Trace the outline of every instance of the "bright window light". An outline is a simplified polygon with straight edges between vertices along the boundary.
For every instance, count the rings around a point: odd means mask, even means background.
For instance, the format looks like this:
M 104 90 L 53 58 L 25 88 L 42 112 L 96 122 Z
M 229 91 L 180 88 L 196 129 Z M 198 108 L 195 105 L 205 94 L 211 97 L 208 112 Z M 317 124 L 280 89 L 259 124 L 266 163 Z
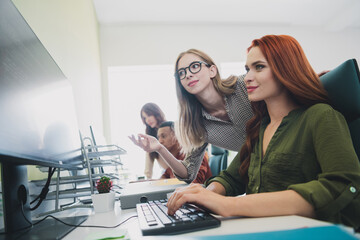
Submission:
M 137 176 L 142 176 L 144 171 L 145 159 L 145 152 L 141 149 L 133 144 L 128 138 L 129 135 L 141 133 L 145 133 L 145 127 L 142 122 L 140 115 L 140 110 L 145 103 L 152 102 L 157 104 L 164 112 L 167 120 L 176 121 L 178 117 L 177 110 L 178 106 L 175 87 L 175 81 L 173 73 L 173 65 L 157 65 L 153 66 L 128 66 L 112 67 L 108 69 L 109 89 L 109 101 L 110 117 L 111 141 L 126 149 L 129 152 L 123 158 L 127 168 Z M 161 177 L 161 169 L 155 164 L 153 178 Z

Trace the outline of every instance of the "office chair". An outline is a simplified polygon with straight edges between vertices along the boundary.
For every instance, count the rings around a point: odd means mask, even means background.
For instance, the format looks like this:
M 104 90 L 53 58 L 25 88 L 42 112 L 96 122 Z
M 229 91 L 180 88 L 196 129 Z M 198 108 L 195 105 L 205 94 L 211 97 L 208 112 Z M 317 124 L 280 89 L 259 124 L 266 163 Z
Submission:
M 349 59 L 334 69 L 319 78 L 328 93 L 329 99 L 330 97 L 331 104 L 335 109 L 343 114 L 348 124 L 354 147 L 357 155 L 360 160 L 360 78 L 359 69 L 357 63 L 355 59 Z
M 209 165 L 213 176 L 217 176 L 220 172 L 221 171 L 227 168 L 227 162 L 229 150 L 223 149 L 213 145 L 211 145 L 211 152 L 212 156 L 209 159 Z

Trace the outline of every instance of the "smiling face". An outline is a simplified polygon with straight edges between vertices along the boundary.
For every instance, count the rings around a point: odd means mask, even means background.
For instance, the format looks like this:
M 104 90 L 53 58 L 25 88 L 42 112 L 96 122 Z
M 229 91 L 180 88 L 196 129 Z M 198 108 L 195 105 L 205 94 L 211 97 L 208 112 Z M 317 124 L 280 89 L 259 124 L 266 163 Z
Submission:
M 282 84 L 274 79 L 272 72 L 268 63 L 261 51 L 258 47 L 252 47 L 247 56 L 246 66 L 245 66 L 247 73 L 244 79 L 246 84 L 249 100 L 254 102 L 264 100 L 269 101 L 283 95 L 286 91 Z
M 215 77 L 217 71 L 215 65 L 209 66 L 205 66 L 207 65 L 201 62 L 201 66 L 199 64 L 194 67 L 201 67 L 201 69 L 199 72 L 195 73 L 190 72 L 188 68 L 192 63 L 197 61 L 202 62 L 205 61 L 198 56 L 194 54 L 185 54 L 178 62 L 178 69 L 184 68 L 186 72 L 186 77 L 180 81 L 185 90 L 192 94 L 196 95 L 199 94 L 213 84 L 211 78 Z
M 142 116 L 146 124 L 150 126 L 151 128 L 155 128 L 158 124 L 156 119 L 155 116 L 152 115 L 148 115 L 144 112 L 142 112 Z

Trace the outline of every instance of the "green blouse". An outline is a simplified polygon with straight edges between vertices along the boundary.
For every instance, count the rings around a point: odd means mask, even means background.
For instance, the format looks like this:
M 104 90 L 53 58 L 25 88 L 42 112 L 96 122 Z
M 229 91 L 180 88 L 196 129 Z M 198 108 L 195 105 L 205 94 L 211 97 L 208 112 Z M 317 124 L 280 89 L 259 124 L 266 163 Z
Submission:
M 292 111 L 284 118 L 271 140 L 265 154 L 262 159 L 262 146 L 264 130 L 269 122 L 269 118 L 263 120 L 260 127 L 259 140 L 255 145 L 251 158 L 248 173 L 249 181 L 246 186 L 239 175 L 240 158 L 238 154 L 227 169 L 223 171 L 216 177 L 209 180 L 206 185 L 215 181 L 220 183 L 225 187 L 227 196 L 235 196 L 245 193 L 250 194 L 264 192 L 271 192 L 292 189 L 313 205 L 318 219 L 352 226 L 358 230 L 360 226 L 360 164 L 354 149 L 346 121 L 342 115 L 326 104 L 317 104 L 307 109 L 301 108 Z

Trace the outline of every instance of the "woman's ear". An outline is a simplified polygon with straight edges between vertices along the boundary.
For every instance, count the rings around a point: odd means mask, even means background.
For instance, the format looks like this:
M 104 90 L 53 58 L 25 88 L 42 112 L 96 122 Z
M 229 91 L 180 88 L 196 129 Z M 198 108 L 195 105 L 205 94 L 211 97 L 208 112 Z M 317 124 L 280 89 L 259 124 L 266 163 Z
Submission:
M 216 76 L 217 72 L 217 67 L 215 65 L 211 65 L 209 69 L 210 69 L 210 78 L 214 78 Z

